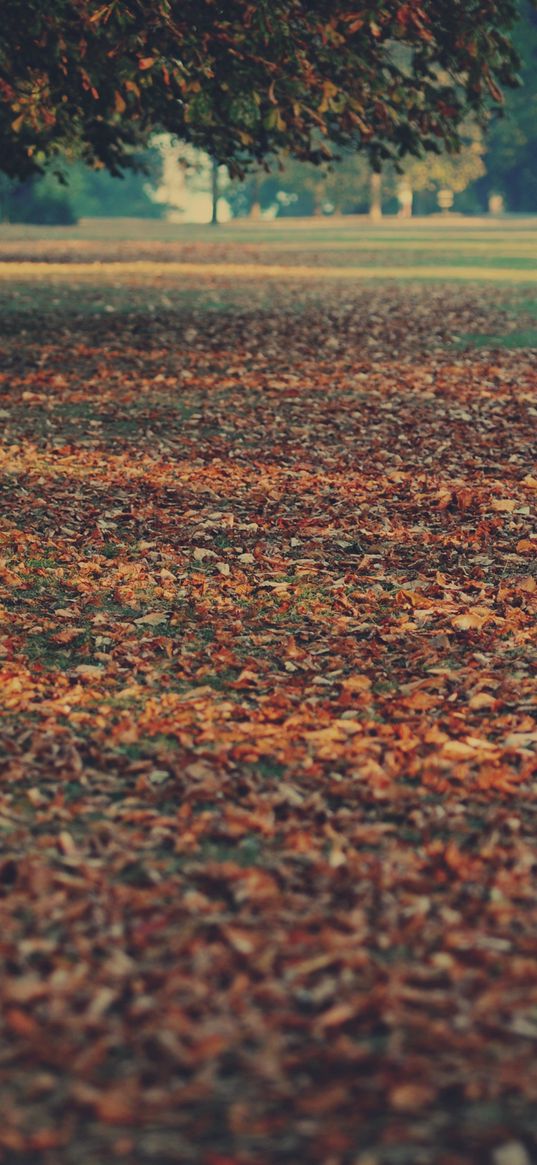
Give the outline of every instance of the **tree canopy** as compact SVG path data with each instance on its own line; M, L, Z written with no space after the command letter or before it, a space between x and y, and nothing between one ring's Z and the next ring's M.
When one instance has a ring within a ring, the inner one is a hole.
M336 146L364 149L375 166L388 157L458 145L460 127L469 113L482 117L488 105L501 102L501 87L515 82L517 58L509 37L519 9L516 0L424 0L420 3L332 0L166 0L3 0L0 34L0 167L14 176L23 177L60 152L72 152L115 172L130 164L132 150L156 127L205 149L236 174L284 149L299 159L320 162Z

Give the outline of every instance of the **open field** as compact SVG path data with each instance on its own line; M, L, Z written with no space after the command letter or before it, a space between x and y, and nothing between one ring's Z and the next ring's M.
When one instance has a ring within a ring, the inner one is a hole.
M388 219L376 226L364 218L279 220L257 224L242 219L219 228L176 225L156 220L86 220L74 228L45 228L0 224L0 261L16 259L79 262L130 260L141 261L215 263L230 262L248 265L338 268L371 269L372 276L385 269L409 268L407 275L426 273L430 277L446 276L445 268L456 269L460 277L471 278L474 273L498 271L498 278L510 280L517 271L533 282L537 268L537 219L465 219L442 217L407 221Z
M529 1165L537 1156L537 852L536 511L537 344L534 227L450 226L312 229L232 227L216 233L150 225L143 243L117 225L115 239L0 229L0 596L1 734L0 979L0 1161L14 1165Z

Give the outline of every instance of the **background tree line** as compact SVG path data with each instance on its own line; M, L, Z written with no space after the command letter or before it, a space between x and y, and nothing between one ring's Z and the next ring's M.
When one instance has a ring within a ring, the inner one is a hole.
M382 162L382 194L372 191L385 213L408 213L412 202L414 213L425 214L437 211L439 190L451 191L454 209L466 213L481 213L489 208L491 196L501 196L506 210L515 213L537 213L537 15L532 0L523 0L512 39L520 56L523 87L505 92L505 118L494 118L486 134L470 116L461 125L462 150L456 154L445 148L418 158L407 156L399 166L389 157ZM150 145L142 150L130 147L131 158L143 166L124 169L121 176L112 176L105 166L96 169L62 151L43 174L30 173L23 180L0 173L0 217L5 221L51 224L72 223L83 217L106 216L161 217L168 209L162 185L165 162L161 145ZM282 149L268 170L260 168L241 179L227 179L221 190L234 216L272 212L278 216L367 213L372 207L371 156L362 151L335 143L341 160L314 164L294 156L292 150ZM189 165L182 176L187 187L196 166Z

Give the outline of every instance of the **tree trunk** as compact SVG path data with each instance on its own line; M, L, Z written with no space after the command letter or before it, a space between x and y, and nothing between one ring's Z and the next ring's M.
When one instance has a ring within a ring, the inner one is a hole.
M382 218L382 177L380 173L374 172L371 174L370 189L370 204L369 217L372 222L379 222Z
M219 164L216 158L212 158L211 182L212 208L211 225L218 225L218 211L219 191L218 180Z
M413 209L413 200L414 196L412 188L408 182L405 182L399 185L398 194L399 210L398 217L407 219L412 217Z
M249 212L249 218L256 221L260 219L261 213L261 208L259 198L259 182L256 174L252 178L250 203Z

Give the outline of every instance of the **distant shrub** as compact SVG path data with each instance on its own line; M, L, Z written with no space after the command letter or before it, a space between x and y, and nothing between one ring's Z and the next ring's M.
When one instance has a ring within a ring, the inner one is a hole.
M44 177L30 180L13 186L7 198L6 215L10 222L42 225L74 225L78 220L67 188L61 185L57 178L52 175L45 175Z

